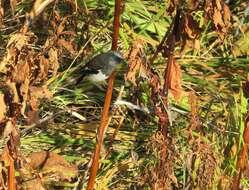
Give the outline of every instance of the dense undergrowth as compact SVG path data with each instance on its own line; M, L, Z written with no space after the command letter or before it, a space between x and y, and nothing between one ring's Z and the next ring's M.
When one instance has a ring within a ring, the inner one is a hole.
M249 166L246 159L241 158L245 138L244 133L247 111L247 100L243 93L242 83L247 82L249 46L249 16L248 1L232 1L226 6L223 1L184 1L181 5L176 1L139 1L127 0L122 8L120 25L118 50L124 55L128 63L116 76L108 127L101 153L100 167L95 184L96 189L228 189L235 188L237 176L241 173L240 188L249 189ZM43 1L18 0L0 2L0 117L2 157L0 189L8 189L8 171L2 168L11 166L12 157L21 169L15 168L16 183L20 189L76 189L78 176L82 176L83 189L86 188L91 157L96 143L96 132L99 126L107 84L96 85L85 83L74 85L73 79L79 75L81 67L96 54L107 51L111 48L113 26L114 0L105 0L51 1L47 6L40 8ZM158 114L153 97L152 73L157 73L162 86L166 80L165 73L169 58L168 54L163 47L152 62L153 56L167 32L171 30L176 17L174 9L181 9L181 21L178 30L181 34L173 47L174 57L181 70L176 70L171 79L176 86L175 90L171 85L167 94L167 105L164 105L164 96L157 97L160 105L167 111L167 134L162 133L162 112ZM55 153L48 164L39 163L44 155L44 150ZM18 144L13 137L20 137L20 148L15 155L13 146ZM223 18L211 16L210 9L219 14L223 14ZM166 146L166 163L163 157L164 145ZM5 145L12 138L7 150ZM42 9L41 14L37 13L38 8ZM213 4L207 7L206 2ZM25 28L28 21L29 29ZM32 169L36 162L38 166ZM30 13L29 17L25 14Z

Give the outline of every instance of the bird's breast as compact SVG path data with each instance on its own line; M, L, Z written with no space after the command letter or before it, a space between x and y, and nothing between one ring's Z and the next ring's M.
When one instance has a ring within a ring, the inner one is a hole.
M97 81L96 82L105 80L109 77L103 73L102 73L101 69L100 71L99 69L97 74L92 74L86 77L89 79L93 81Z

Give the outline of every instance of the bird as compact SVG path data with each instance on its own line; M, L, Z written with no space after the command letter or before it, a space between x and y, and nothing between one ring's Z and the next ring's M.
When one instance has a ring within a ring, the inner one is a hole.
M110 50L110 51L103 53L97 55L84 65L84 66L80 71L81 75L77 80L76 85L80 83L81 83L82 80L89 80L95 82L99 82L104 81L109 78L113 71L117 70L121 68L123 64L121 63L126 63L126 62L121 54L117 51Z

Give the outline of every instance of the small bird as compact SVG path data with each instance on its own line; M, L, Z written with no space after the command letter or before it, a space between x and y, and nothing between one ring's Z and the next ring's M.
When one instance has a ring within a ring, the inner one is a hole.
M100 54L91 59L83 68L80 72L81 72L81 75L76 84L79 84L81 81L86 79L95 82L100 82L105 80L108 79L111 74L114 70L117 70L122 67L122 63L125 63L125 61L121 54L119 52L111 50L105 53Z

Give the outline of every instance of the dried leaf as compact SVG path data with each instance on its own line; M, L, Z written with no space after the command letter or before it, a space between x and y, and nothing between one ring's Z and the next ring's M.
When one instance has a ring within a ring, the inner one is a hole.
M73 45L73 42L67 41L63 39L59 39L57 42L57 43L59 46L63 46L67 51L73 55L76 55L76 52Z
M21 33L18 33L14 35L10 38L8 43L7 46L8 50L11 46L13 46L20 51L21 51L21 50L24 46L28 44L30 38L30 34L27 35L26 33L26 35Z
M189 93L188 99L191 109L191 116L190 129L193 130L199 129L201 125L201 123L199 119L198 110L197 98L194 92L190 92L192 93Z
M142 50L143 52L143 45L139 42L135 43L134 42L134 47L133 45L132 50L129 56L128 65L128 71L126 75L126 79L131 82L135 85L136 85L136 74L139 73L141 77L146 77L147 73L145 66L144 67L142 59L140 53Z
M33 111L34 110L38 110L41 98L42 99L51 99L53 96L53 94L51 93L47 87L47 86L40 87L30 86L30 105Z
M215 0L216 8L217 6L218 10L222 10L222 8L220 0Z
M26 116L25 112L28 99L29 85L30 83L29 78L25 78L23 83L21 85L20 90L20 94L22 97L22 104L21 113L25 118Z
M196 51L200 51L200 40L199 39L195 39L194 42L194 48Z
M220 28L219 27L223 28L225 25L222 19L222 15L220 11L216 8L214 8L213 21L215 26L219 31Z
M193 18L191 15L185 15L184 20L184 29L187 34L189 38L194 39L198 38L199 34L200 34L200 30L198 24Z
M245 127L243 136L244 142L245 144L249 145L249 120L247 120L246 123L246 127Z
M27 125L35 124L39 124L40 119L39 116L39 111L37 110L29 110L27 113L27 117L26 121ZM38 110L38 106L39 106L38 104L37 108Z
M57 30L56 34L57 32L57 35L61 35L59 34L64 31L66 22L67 21L67 17L64 17L62 21L61 21L59 26L58 26Z
M58 52L58 50L54 48L51 48L48 53L49 55L49 59L50 67L53 71L52 72L52 76L55 76L57 74L57 70L59 69Z
M13 14L15 9L15 8L17 4L17 0L10 0L10 6L12 10Z
M224 22L226 26L229 26L230 25L231 13L229 8L224 2L223 11L224 13L223 14Z
M7 138L5 137L9 136L10 132L11 133L13 129L13 125L11 121L9 121L11 120L7 121L6 125L5 125L3 134L3 138Z
M13 74L14 82L21 83L22 83L27 79L29 79L30 70L29 65L26 61L22 60L20 60L14 69L15 69L14 73Z
M16 190L16 186L15 173L14 161L10 154L10 152L7 145L6 145L1 155L1 160L4 164L4 166L8 168L8 189L11 190Z
M1 121L5 119L5 115L7 111L7 107L4 100L4 93L3 95L0 91L0 123L3 122Z
M11 93L13 97L13 102L15 103L19 103L19 96L17 91L16 86L14 82L11 82L7 81L6 83L9 88L11 91Z
M39 63L40 69L40 71L38 77L41 81L42 80L46 79L48 74L49 68L49 60L42 55L43 56L39 56L40 64Z
M77 166L69 164L63 157L55 153L47 151L43 151L41 152L36 152L29 155L28 158L27 157L29 163L32 168L32 169L37 170L42 174L50 173L50 174L58 176L60 179L58 180L62 180L71 181L72 178L77 176L78 174ZM47 179L42 179L45 180Z
M249 98L249 73L247 76L247 80L243 85L243 91L244 95L248 100Z
M182 90L181 86L182 76L180 66L176 61L174 57L172 55L172 57L168 59L168 62L167 71L165 75L165 80L164 89L169 89L173 95L173 96L177 102L178 101L181 99L182 95Z

